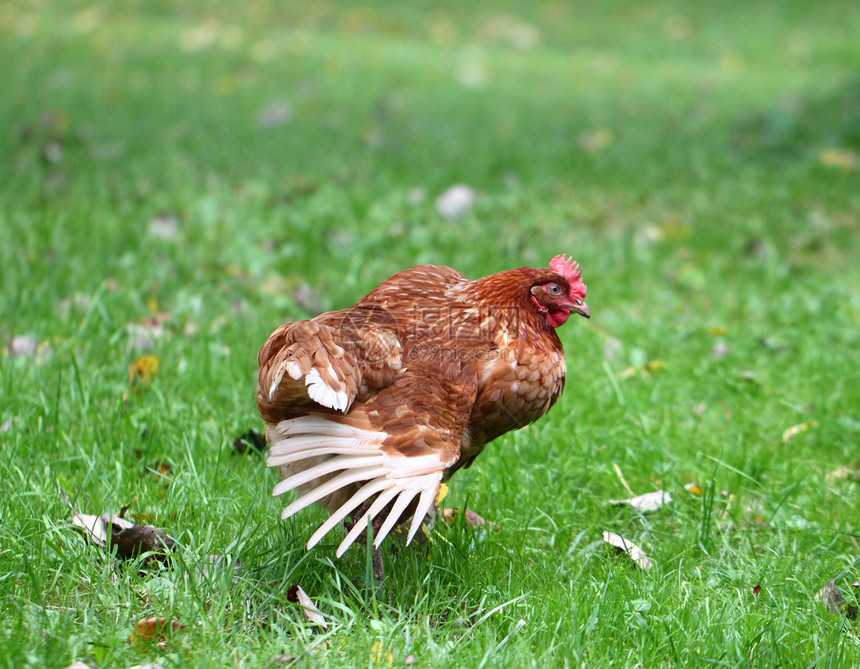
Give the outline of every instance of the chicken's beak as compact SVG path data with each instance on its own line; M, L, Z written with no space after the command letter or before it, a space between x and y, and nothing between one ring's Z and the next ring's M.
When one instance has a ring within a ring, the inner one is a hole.
M590 310L586 304L581 300L575 300L571 307L571 311L580 315L586 318L590 318Z

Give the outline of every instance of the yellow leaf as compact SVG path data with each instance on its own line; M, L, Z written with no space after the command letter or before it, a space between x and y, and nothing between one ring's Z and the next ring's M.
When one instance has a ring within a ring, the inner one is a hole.
M132 383L136 382L147 383L151 381L158 372L160 362L158 357L151 355L146 355L137 359L133 364L129 371L129 378Z
M147 306L150 311L157 314L160 310L160 306L158 300L155 298L149 298L147 302Z
M383 664L392 665L393 661L393 653L385 651L382 642L377 640L371 646L370 656L374 664Z
M444 499L447 495L449 490L448 486L444 483L440 483L440 487L435 500L437 506L439 506Z
M669 364L665 361L658 359L647 362L645 366L645 371L650 374L656 373L663 369L669 368Z
M703 489L697 484L689 483L684 486L687 491L694 495L701 496L703 495Z
M810 421L808 422L804 422L790 427L783 432L782 437L782 443L785 444L793 438L798 435L809 430L810 429L819 425L818 421Z
M711 336L722 336L728 334L728 327L720 325L722 326L715 326L708 328L707 333Z

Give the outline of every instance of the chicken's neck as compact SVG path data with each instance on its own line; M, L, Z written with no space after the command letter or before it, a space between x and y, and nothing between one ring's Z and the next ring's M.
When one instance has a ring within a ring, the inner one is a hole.
M535 304L529 290L541 270L530 268L519 268L488 276L469 283L465 293L470 296L469 301L479 308L484 318L488 319L520 339L531 342L535 347L561 351L561 343L548 317L548 313Z

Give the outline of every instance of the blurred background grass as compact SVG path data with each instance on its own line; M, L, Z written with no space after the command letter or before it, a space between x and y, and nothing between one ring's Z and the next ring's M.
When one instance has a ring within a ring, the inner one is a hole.
M169 614L190 622L221 612L207 629L187 635L170 661L267 666L278 647L298 654L308 632L277 584L299 577L345 621L321 658L350 666L381 641L401 660L412 649L427 666L562 662L694 664L693 649L726 665L804 661L834 667L857 655L837 616L812 604L812 594L856 555L858 408L860 156L860 10L851 2L378 3L6 2L0 8L0 234L0 337L7 347L0 365L3 460L0 487L0 558L9 566L0 584L10 657L53 667L83 656L111 666L142 655L125 643L134 619ZM318 512L281 524L269 492L275 479L258 458L231 454L234 436L258 424L253 403L256 351L274 326L350 304L391 273L417 262L448 264L473 277L524 264L542 265L563 251L582 262L594 319L561 329L569 361L569 387L553 414L533 428L504 438L452 482L451 505L472 505L504 529L478 542L460 527L440 530L462 553L437 540L428 563L412 554L393 576L394 599L370 628L354 616L375 604L342 585L363 573L358 554L332 567L324 550L305 561L301 547ZM165 573L163 586L96 561L68 528L58 484L91 513L113 510L136 496L139 511L184 542L189 569L208 552L222 553L250 528L261 536L232 549L252 571L237 590L191 588L180 574ZM646 542L666 578L642 580L595 549L605 527ZM661 487L675 491L678 502L655 521L606 509L605 499L625 497L614 464L638 493ZM459 182L478 194L473 208L457 219L440 214L436 197ZM451 650L463 633L455 609L486 611L528 593ZM130 388L129 368L144 353L161 360L155 381ZM247 621L264 610L290 618L289 634ZM755 583L766 587L767 611L741 606ZM701 483L711 496L682 498L684 483ZM505 649L498 645L522 618L528 624ZM412 625L416 611L440 621L432 629ZM15 336L37 352L16 357ZM808 428L781 441L793 424Z

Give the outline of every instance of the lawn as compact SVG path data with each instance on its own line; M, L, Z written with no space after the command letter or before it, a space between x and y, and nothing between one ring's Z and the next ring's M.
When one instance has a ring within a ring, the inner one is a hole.
M450 667L848 667L860 665L857 609L828 607L815 595L831 578L851 605L860 570L860 344L860 7L851 2L500 2L496 3L168 2L87 3L20 0L0 4L0 345L0 666L64 668L76 661L112 668L157 661L165 667L385 666ZM472 509L495 525L490 529L439 521L424 545L387 542L385 586L376 589L361 545L336 560L337 532L308 554L303 545L326 514L313 508L283 522L264 454L234 448L238 435L263 428L254 405L257 350L277 325L349 305L393 272L422 261L453 266L472 278L520 265L542 265L564 251L582 264L592 319L573 319L560 330L569 365L566 393L547 417L490 445L474 466L455 475L442 506ZM126 503L130 520L164 528L178 543L165 564L117 559L76 530L61 489L83 514L116 513ZM441 215L436 198L455 183L478 194L474 206L458 219ZM602 542L603 531L619 533L644 548L655 564L647 572ZM671 492L673 502L648 515L608 501L658 490ZM155 616L181 625L162 639L136 636L137 622ZM312 622L287 593L296 583L316 602L327 626Z

